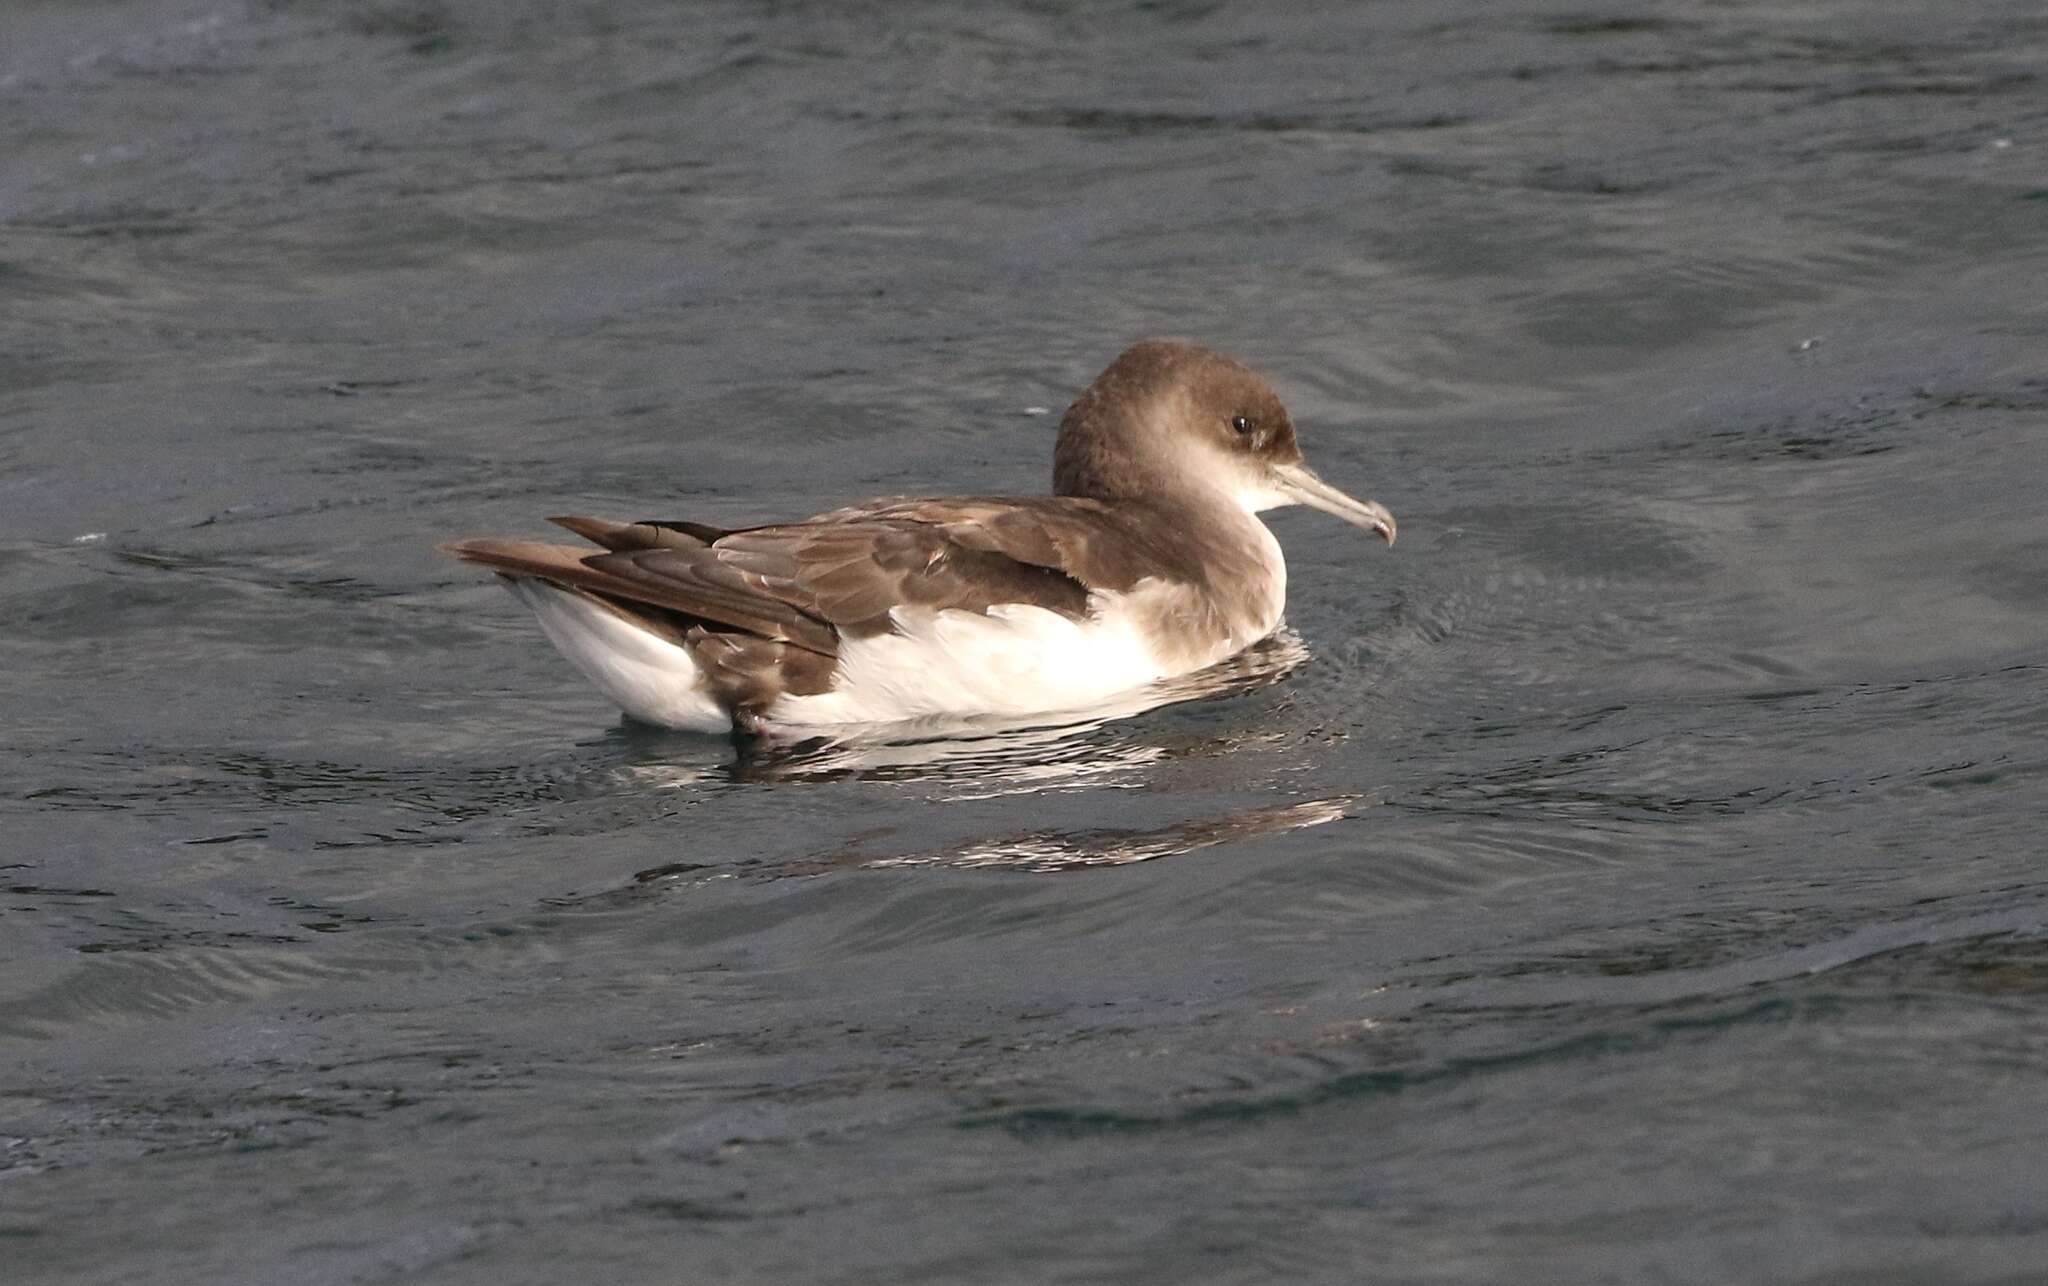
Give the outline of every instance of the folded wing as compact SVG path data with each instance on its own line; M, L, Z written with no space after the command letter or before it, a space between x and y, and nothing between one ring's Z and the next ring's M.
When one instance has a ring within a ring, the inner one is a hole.
M1092 583L1075 573L1090 560L1072 553L1087 546L1084 529L1098 514L1051 505L1036 514L992 502L910 501L840 511L804 522L731 531L685 522L622 522L568 516L552 520L603 547L600 553L532 541L473 538L447 546L456 556L509 575L535 577L596 596L616 608L642 615L661 633L681 635L698 628L747 634L831 657L842 639L890 630L892 612L908 609L985 611L998 604L1027 604L1079 619L1086 616L1091 588L1126 588L1128 578L1111 573L1107 583Z

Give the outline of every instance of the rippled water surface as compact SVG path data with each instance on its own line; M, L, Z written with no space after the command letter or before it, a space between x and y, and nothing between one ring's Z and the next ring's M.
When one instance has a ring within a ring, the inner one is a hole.
M0 50L0 1263L9 1282L1106 1281L2029 1282L2048 1270L2048 232L2048 20L2034 0L1925 3L731 4L122 0L9 5ZM433 546L574 511L744 524L887 492L1043 490L1056 412L1129 340L1163 332L1229 349L1272 376L1322 473L1400 515L1392 552L1316 513L1280 512L1293 627L1215 696L1076 729L769 751L625 726L547 647L516 602Z

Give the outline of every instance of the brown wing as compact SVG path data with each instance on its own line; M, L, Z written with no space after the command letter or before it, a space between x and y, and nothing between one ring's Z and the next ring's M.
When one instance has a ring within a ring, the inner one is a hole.
M552 520L606 547L600 554L525 541L469 540L448 546L456 556L511 574L535 576L593 593L620 606L643 605L687 618L677 624L708 623L833 656L841 634L859 637L888 630L890 611L900 607L984 611L997 604L1028 603L1078 619L1086 615L1091 588L1121 589L1161 568L1130 548L1113 516L1091 500L991 500L891 501L829 514L800 523L731 531L685 523L620 523L574 516Z
M662 548L629 552L586 554L583 550L528 541L483 538L455 542L443 547L452 555L508 575L533 577L590 593L618 609L656 609L679 617L657 632L669 634L708 622L827 655L836 655L838 635L831 625L772 595L753 592L730 577L706 578L700 571L718 572L714 558L651 572L633 560L691 552ZM707 555L709 545L694 552Z
M984 611L997 604L1031 604L1075 618L1086 616L1089 589L1056 565L1015 558L1000 550L965 543L942 526L907 515L796 524L732 532L708 549L722 574L737 577L849 635L866 636L890 629L889 613L898 607ZM701 559L676 550L634 556L645 566L667 571L676 562L701 563Z
M972 497L880 501L813 520L910 520L939 529L952 542L965 549L993 553L1024 564L1053 569L1091 590L1127 591L1140 580L1153 578L1190 583L1204 582L1207 574L1181 522L1160 520L1160 513L1076 497Z

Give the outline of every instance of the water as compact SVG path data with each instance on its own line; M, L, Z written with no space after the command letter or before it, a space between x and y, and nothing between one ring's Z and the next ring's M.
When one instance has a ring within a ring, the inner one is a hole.
M2041 860L2048 680L2048 26L2035 3L1554 4L845 6L124 1L10 6L0 71L0 1255L9 1282L1098 1281L2020 1282L2048 1273L2048 880ZM1158 332L1211 342L1274 378L1321 473L1400 515L1392 552L1316 513L1282 512L1294 631L1230 693L1068 733L739 756L728 743L621 727L500 590L432 547L574 511L740 524L900 491L1042 490L1056 411L1127 341Z

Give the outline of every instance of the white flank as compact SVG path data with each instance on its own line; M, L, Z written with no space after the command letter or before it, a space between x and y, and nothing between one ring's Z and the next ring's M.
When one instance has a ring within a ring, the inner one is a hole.
M894 609L894 633L842 641L837 681L830 692L781 698L766 713L771 724L800 726L890 722L948 715L1017 715L1084 711L1107 699L1163 678L1166 673L1138 629L1124 596L1099 593L1091 597L1092 616L1083 622L1028 604L997 605L987 611Z
M1209 651L1164 662L1139 628L1139 618L1159 619L1164 597L1186 592L1148 579L1126 594L1098 592L1090 597L1091 616L1078 621L1049 610L1022 604L997 605L985 612L895 608L892 633L842 640L832 689L819 695L784 695L765 711L765 724L784 731L965 716L1005 718L1046 714L1084 714L1168 677L1213 665L1257 638L1217 638ZM636 720L686 731L725 732L732 728L732 715L702 684L702 674L689 653L578 593L529 578L507 578L514 593L532 609L549 640L595 686ZM1272 616L1277 623L1280 596L1276 593Z
M583 675L630 716L641 721L681 730L723 733L732 729L731 715L701 686L701 672L687 651L631 623L585 596L526 577L506 578L512 592L532 610L548 639Z

